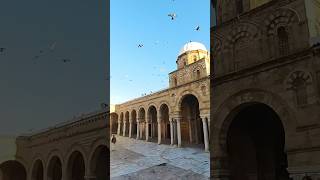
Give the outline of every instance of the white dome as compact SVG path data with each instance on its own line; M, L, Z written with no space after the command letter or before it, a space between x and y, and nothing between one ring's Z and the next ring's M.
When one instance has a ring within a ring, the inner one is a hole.
M179 53L179 56L184 53L189 51L196 50L203 50L207 51L206 47L201 43L197 42L188 42L188 43L184 45L181 49Z

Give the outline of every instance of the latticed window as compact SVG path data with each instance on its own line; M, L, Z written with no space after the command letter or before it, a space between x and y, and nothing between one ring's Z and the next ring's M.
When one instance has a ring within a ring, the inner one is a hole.
M278 40L279 46L279 51L280 55L287 55L289 51L288 32L287 34L287 32L285 28L286 27L279 27L277 31Z
M241 14L243 11L243 0L236 0L236 6L237 14Z

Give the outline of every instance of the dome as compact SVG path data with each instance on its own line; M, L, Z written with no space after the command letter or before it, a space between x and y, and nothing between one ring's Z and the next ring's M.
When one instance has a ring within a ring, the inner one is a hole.
M201 43L197 42L189 42L185 44L181 49L179 53L179 56L186 52L194 50L203 50L207 51L206 47Z

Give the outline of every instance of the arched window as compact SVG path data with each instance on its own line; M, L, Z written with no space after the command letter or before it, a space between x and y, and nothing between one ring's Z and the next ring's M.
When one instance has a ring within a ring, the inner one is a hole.
M196 74L197 79L200 79L201 75L200 70L198 70L197 69Z
M237 14L239 14L243 13L243 0L236 0L236 6Z
M297 78L293 83L293 84L295 87L297 103L299 106L302 105L308 104L307 103L307 91L306 86L307 88L305 80L301 78Z
M288 34L285 27L279 27L277 30L278 41L279 49L279 53L281 56L286 55L288 54L289 50Z

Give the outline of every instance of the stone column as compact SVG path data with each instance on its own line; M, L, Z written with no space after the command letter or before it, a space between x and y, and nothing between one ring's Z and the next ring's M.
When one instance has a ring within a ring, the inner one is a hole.
M121 127L121 121L118 121L118 124L117 135L120 135Z
M177 126L177 133L178 147L181 147L181 126L180 125L181 117L177 117L179 118L176 118Z
M132 134L132 120L130 118L129 123L129 138L131 138Z
M140 126L139 128L140 124L139 120L137 120L137 134L136 138L138 141L139 137L139 132L140 134L139 130L140 132Z
M146 133L145 131L146 137L146 141L149 141L149 123L147 120L145 124L146 128L145 126Z
M161 117L158 117L157 124L158 122L158 144L161 144Z
M209 152L209 144L208 131L206 119L206 116L201 116L202 121L203 125L203 131L204 135L203 133L204 137L205 149L206 152Z
M190 139L190 143L193 143L193 132L192 127L193 129L192 122L193 122L191 118L189 118L189 132L190 138L189 136Z
M173 121L170 117L169 121L170 123L170 137L171 141L170 145L173 145L174 143L174 137L173 139L174 135L173 137L174 133Z
M207 118L208 126L208 130L209 138L210 140L210 128L211 130L210 125L211 118L210 120L210 115L208 115Z
M125 136L126 130L126 121L123 121L123 136Z

